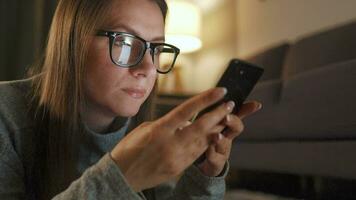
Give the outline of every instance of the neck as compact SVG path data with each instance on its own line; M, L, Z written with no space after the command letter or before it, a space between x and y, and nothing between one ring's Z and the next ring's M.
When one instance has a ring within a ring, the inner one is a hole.
M84 106L82 106L81 111L81 117L83 121L84 124L91 130L97 133L101 133L103 134L109 132L111 128L110 128L115 118L115 115L107 112L103 112L103 109L101 109L94 105L92 105L88 103Z

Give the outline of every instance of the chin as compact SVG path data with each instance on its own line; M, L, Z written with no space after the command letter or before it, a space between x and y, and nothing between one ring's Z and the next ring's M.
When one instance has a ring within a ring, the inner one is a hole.
M117 116L128 117L132 117L136 115L140 111L140 107L141 109L144 102L142 99L138 100L133 100L129 98L129 99L122 98L120 101L112 102L114 103L110 105L111 109Z
M134 108L130 107L132 108L124 108L116 110L116 112L115 112L118 116L125 117L132 117L136 115L139 111L139 108L141 107Z

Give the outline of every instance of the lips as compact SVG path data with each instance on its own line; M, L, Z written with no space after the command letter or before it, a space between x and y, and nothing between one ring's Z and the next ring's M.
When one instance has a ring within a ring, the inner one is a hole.
M143 98L145 95L146 91L145 89L137 88L123 88L125 89L121 89L125 92L130 96L133 98L138 99Z

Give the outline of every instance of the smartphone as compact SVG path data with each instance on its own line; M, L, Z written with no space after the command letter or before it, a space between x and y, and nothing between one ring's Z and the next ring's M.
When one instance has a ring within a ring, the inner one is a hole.
M235 102L235 106L232 113L238 113L245 100L251 92L255 85L263 74L264 70L262 67L255 65L239 59L232 59L229 64L227 68L219 80L216 86L219 87L224 87L227 89L227 93L222 100L200 112L190 121L193 121L200 116L207 112L212 110L222 103L227 102L231 100ZM205 160L205 152L195 162L197 165ZM225 127L222 132L223 134L227 128Z
M217 106L224 102L227 102L231 100L235 102L235 106L232 113L238 113L245 100L251 92L255 85L263 74L264 70L262 67L255 65L239 59L232 59L229 64L227 68L219 80L216 86L219 87L224 87L227 89L227 93L222 100L197 114L197 115L193 120L207 112L211 111Z

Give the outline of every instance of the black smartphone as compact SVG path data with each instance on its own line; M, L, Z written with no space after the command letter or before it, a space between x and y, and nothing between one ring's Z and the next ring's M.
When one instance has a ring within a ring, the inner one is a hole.
M264 69L260 67L242 60L236 59L232 59L229 64L227 68L219 80L216 86L219 87L224 87L227 89L227 93L222 100L202 111L195 116L192 120L193 121L200 116L207 112L212 110L223 102L227 102L231 100L235 102L235 106L232 112L236 114L239 111L245 100L251 92L255 85L258 81L262 75L264 71ZM203 154L195 162L197 165L205 160L205 154ZM223 134L226 130L226 126L222 132Z
M245 100L248 96L264 72L263 68L258 66L239 59L232 59L229 64L227 68L219 80L216 86L219 87L224 87L227 89L227 93L223 99L217 103L200 112L197 116L198 117L207 112L210 111L223 102L227 102L231 100L235 102L235 106L232 112L237 114Z
M198 113L192 120L193 121L198 118L205 113L212 110L223 102L234 101L235 105L233 113L238 113L242 105L256 84L261 77L264 71L264 69L258 66L239 59L232 59L229 64L227 68L219 80L216 86L219 87L224 87L227 89L227 93L222 100ZM203 154L195 162L197 165L205 160L205 154ZM226 130L226 126L222 132L223 134Z

